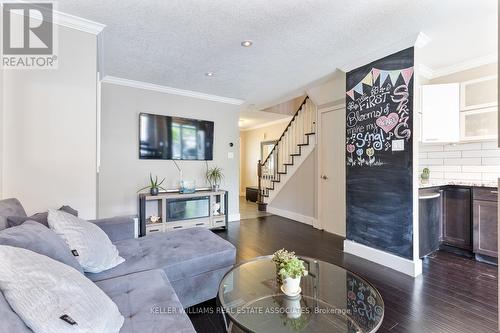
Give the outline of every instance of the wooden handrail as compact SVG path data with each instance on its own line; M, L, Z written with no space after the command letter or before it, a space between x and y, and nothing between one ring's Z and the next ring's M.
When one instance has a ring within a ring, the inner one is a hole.
M292 118L283 132L280 137L276 142L274 146L271 150L269 154L261 165L265 165L268 161L270 157L278 145L280 141L281 141L291 125L295 119L302 108L306 103L309 98L309 96L306 96L304 100L300 105Z

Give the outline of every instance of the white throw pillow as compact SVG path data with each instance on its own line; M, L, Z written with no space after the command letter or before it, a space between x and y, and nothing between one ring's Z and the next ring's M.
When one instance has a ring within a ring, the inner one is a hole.
M48 223L50 228L57 234L63 238L82 267L85 272L98 273L114 267L125 261L119 254L118 250L112 243L104 231L94 224L65 212L51 209L48 215Z
M124 319L115 303L99 288L86 277L73 268L40 254L24 249L4 245L0 245L0 288L9 304L27 326L37 333L118 333L124 323ZM68 321L74 320L75 324L71 324L63 320L65 315Z

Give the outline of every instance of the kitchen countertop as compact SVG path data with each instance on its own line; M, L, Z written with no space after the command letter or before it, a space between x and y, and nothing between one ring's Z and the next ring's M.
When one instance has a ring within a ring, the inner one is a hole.
M424 183L420 182L419 187L420 189L427 188L444 186L451 185L461 186L480 187L490 187L497 188L498 186L498 182L484 181L485 182L477 181L469 181L471 182L463 181L444 181L428 180L430 181Z

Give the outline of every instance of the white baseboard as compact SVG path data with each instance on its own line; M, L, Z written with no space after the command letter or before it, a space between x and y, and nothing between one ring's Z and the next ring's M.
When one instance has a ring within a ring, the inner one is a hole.
M316 224L315 218L313 217L307 216L297 213L277 208L273 207L272 207L268 205L267 208L267 212L276 215L291 219L305 224L310 225L312 226Z
M422 261L419 259L413 261L376 249L360 244L350 240L344 240L344 252L349 253L395 270L413 277L416 277L422 274Z
M236 214L229 214L228 219L229 222L239 221L240 219L240 214L238 213Z

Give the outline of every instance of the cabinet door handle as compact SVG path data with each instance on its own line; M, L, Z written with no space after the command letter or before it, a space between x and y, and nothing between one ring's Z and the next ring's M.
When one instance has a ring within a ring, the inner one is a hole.
M205 225L205 223L197 223L196 226L201 226Z
M489 192L493 193L491 194L498 194L498 190L493 190Z
M153 229L149 230L149 232L157 232L160 230L158 229Z
M184 228L182 226L174 226L173 229L177 229Z

